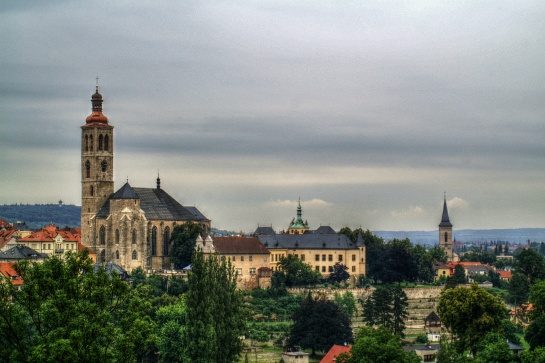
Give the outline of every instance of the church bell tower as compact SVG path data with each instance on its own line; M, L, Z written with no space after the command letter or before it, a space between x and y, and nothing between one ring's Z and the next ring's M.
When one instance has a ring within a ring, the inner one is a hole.
M443 249L447 256L449 262L454 260L453 249L453 241L452 228L453 226L449 219L448 211L446 201L446 195L444 198L442 217L439 226L439 246Z
M96 245L96 230L95 217L110 195L114 192L113 171L113 126L108 123L108 118L103 114L102 107L103 100L102 96L98 91L98 78L97 76L96 91L92 96L92 111L91 115L87 117L85 125L81 126L82 131L81 142L81 172L82 188L81 221L81 241L85 246L92 247Z

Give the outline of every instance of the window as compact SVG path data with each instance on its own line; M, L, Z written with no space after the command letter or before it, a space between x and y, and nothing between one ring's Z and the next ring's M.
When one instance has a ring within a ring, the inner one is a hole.
M322 266L322 272L326 272L326 266Z
M244 256L241 256L240 259L241 262L245 261L244 260Z
M329 254L331 255L328 255L328 261L333 261L333 255Z
M256 271L256 268L250 268L249 271L250 275L255 275Z
M109 136L107 135L105 135L104 140L104 151L109 151Z
M115 255L116 257L114 258L119 259L119 252L120 251L116 250Z
M305 256L303 253L301 256L301 261L305 261Z
M89 140L89 151L93 151L93 135L90 135Z
M252 262L253 260L253 256L250 255L249 257L249 261Z
M136 235L136 231L134 228L132 231L132 244L136 244L137 237Z
M326 256L324 253L322 256L322 261L326 261Z
M86 178L90 178L90 162L87 160L85 164L86 172Z
M100 254L99 261L99 262L103 263L101 262L106 262L105 255L105 250L102 250Z
M88 151L89 150L88 143L89 139L88 141L88 135L85 135L85 151Z
M320 261L320 255L316 254L318 255L315 255L315 261Z
M132 253L132 260L137 260L137 253L138 252L134 251Z
M94 187L92 184L90 187L90 196L94 196Z
M166 227L164 231L163 238L163 255L168 255L169 251L170 230L170 228L168 227Z
M315 266L315 269L318 273L320 271L320 267L319 266Z
M99 241L100 245L105 245L105 227L103 226L101 226L99 233Z
M120 234L119 235L119 231L117 228L115 231L115 243L118 244L119 244Z
M236 275L241 276L242 274L242 268L237 268L236 271Z
M356 270L356 266L352 266L352 272L355 272Z
M354 253L352 256L352 261L356 262L354 261L356 261L356 256Z
M294 255L296 256L294 257L299 258L299 255L297 254Z
M236 256L232 256L232 262L236 262Z
M106 172L108 164L107 164L106 160L103 160L101 164L101 166L102 172Z
M151 254L152 256L156 256L157 252L157 227L154 226L152 229L151 244Z
M267 262L267 256L264 256L264 262Z
M448 234L446 231L444 234L444 242L448 242Z
M338 261L341 262L343 261L343 256L341 255L338 256Z
M330 273L333 272L333 266L329 266L329 269L328 269Z
M98 151L102 151L103 149L103 135L101 135L103 134L99 135L98 144Z

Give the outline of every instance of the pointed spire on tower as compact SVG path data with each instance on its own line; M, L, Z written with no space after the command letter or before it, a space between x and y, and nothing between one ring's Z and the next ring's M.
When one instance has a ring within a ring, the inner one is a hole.
M442 216L441 222L439 225L439 227L452 227L452 225L449 219L448 211L447 207L446 198L446 191L444 194L444 200Z
M161 181L160 183L159 169L158 171L158 175L156 180L157 184L157 189L161 189L160 185Z
M92 114L86 118L86 124L95 123L106 124L108 123L108 119L103 113L102 105L103 101L102 95L98 91L99 85L98 81L99 77L97 75L96 80L96 92L92 96L91 103L92 101Z

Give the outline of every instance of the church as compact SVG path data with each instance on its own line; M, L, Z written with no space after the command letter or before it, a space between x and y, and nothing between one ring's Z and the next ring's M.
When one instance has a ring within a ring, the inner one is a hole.
M127 181L121 188L114 192L113 170L114 154L114 126L110 124L102 109L103 98L99 92L97 78L96 91L92 96L92 114L86 118L86 122L81 128L81 176L82 186L81 231L81 242L87 247L95 251L97 256L97 263L114 262L129 272L138 266L146 270L171 269L169 254L171 233L176 225L192 222L202 226L204 233L209 233L211 222L195 207L182 205L161 188L159 175L156 179L156 188L142 188L132 187Z

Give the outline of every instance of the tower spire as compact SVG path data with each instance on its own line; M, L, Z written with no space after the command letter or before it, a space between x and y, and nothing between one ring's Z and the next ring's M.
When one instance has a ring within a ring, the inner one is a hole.
M102 95L98 92L99 84L98 82L99 78L97 75L96 80L96 86L95 84L96 90L92 97L91 101L92 103L92 114L86 118L86 124L94 123L103 124L108 124L108 119L103 113L102 105L103 101Z
M444 194L444 200L442 216L441 222L439 225L439 227L452 227L452 225L449 219L448 208L447 209L446 196L446 191Z
M161 189L160 185L160 181L159 170L158 171L158 175L156 181L157 185L157 189Z

